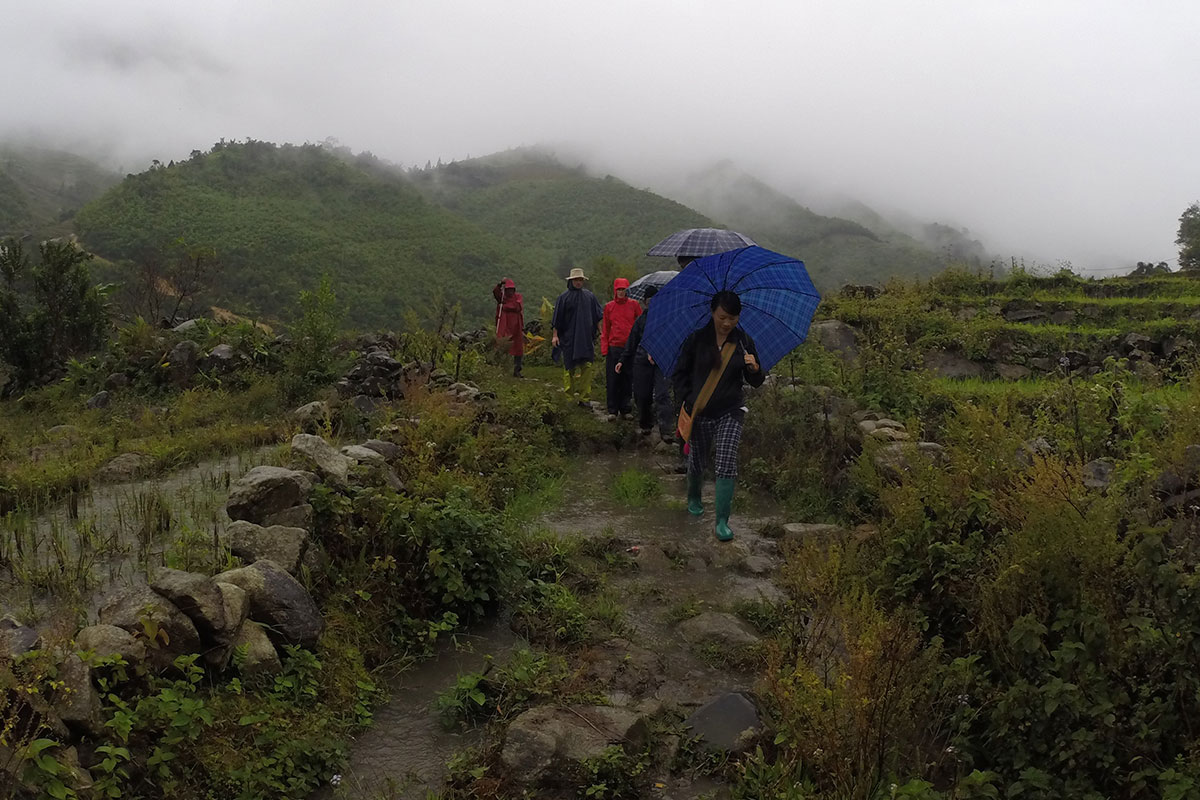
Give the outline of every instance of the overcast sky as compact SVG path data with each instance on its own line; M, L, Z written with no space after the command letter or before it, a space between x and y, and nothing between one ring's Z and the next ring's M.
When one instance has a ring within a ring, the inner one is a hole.
M683 170L727 158L793 195L835 194L972 229L993 252L1029 254L1050 265L1069 260L1078 269L1111 269L1142 260L1175 260L1178 216L1200 193L1200 1L981 2L742 0L723 2L510 0L398 2L121 1L0 0L6 26L0 71L5 76L0 135L23 134L107 150L127 172L206 148L222 136L297 143L335 138L348 147L407 164L477 156L519 145L544 144L575 152L640 186L658 169Z

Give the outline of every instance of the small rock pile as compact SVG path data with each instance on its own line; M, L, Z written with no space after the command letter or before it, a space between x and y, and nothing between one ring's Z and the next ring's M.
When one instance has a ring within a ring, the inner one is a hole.
M372 413L381 400L395 401L403 399L407 383L415 381L415 376L423 372L420 364L414 361L406 365L396 360L382 344L376 344L361 354L354 366L336 383L337 394L365 413Z

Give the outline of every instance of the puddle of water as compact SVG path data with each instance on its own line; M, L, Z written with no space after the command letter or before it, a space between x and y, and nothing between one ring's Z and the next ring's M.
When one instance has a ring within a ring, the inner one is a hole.
M228 523L224 508L229 486L251 468L270 461L271 446L203 462L192 467L155 478L95 486L73 506L69 501L34 518L11 512L0 519L0 563L8 562L0 571L0 588L7 606L40 627L51 627L58 619L95 618L99 605L113 589L144 583L147 567L167 565L192 571L208 571L224 566L226 555L217 538Z

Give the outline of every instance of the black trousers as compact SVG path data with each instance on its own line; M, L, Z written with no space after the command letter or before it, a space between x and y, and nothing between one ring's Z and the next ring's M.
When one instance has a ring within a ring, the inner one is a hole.
M633 392L639 413L639 424L642 429L651 429L657 420L660 435L666 438L674 435L676 421L669 383L661 370L644 358L640 357L635 360L633 367Z
M623 370L619 375L615 370L615 365L621 361L624 355L624 348L609 346L606 358L606 393L607 409L610 414L629 413L632 409L631 397L632 377Z

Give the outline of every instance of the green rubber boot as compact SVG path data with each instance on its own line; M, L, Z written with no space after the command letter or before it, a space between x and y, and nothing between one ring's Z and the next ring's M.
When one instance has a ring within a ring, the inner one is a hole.
M716 482L715 499L716 527L716 535L719 541L730 541L734 535L728 524L736 480L728 478L718 478Z
M689 513L695 516L701 516L703 513L703 507L701 499L703 480L703 475L693 475L690 471L687 475L687 491L688 509Z

